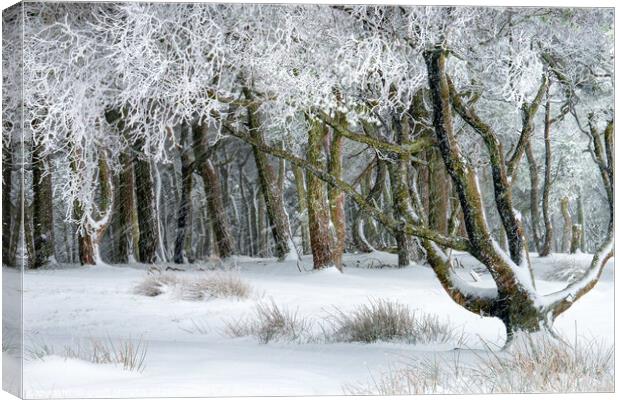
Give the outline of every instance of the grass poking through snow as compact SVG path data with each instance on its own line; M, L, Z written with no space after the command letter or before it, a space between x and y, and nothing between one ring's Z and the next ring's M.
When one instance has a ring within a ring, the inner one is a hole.
M453 393L467 394L478 393L547 393L570 392L610 392L614 390L614 371L613 346L605 346L595 342L577 342L571 345L542 335L529 336L523 334L507 350L497 351L489 349L473 362L466 363L458 358L451 360L415 360L399 368L392 368L378 376L372 376L368 382L346 385L343 389L346 394L361 395L399 395Z
M134 288L134 293L145 296L154 297L169 292L176 294L180 299L191 301L201 301L216 298L235 298L244 299L249 297L252 292L252 287L242 279L238 274L227 271L209 271L197 276L193 276L181 277L175 274L165 272L148 276Z
M455 334L455 330L449 323L440 321L437 316L412 310L406 305L392 301L380 299L371 300L369 304L364 304L349 312L338 309L331 315L328 321L332 326L333 331L330 336L335 341L370 343L380 341L403 341L411 343L443 343L459 339Z
M311 320L299 315L297 311L291 311L286 308L280 308L273 300L270 302L261 302L257 304L254 314L249 318L233 321L227 321L224 333L231 337L255 336L259 342L265 344L274 341L280 341L299 342L308 341L309 335L312 329L312 324Z
M373 343L379 341L401 341L411 343L442 343L453 342L458 345L463 337L455 334L455 330L450 324L440 321L437 316L413 311L404 305L386 300L374 300L366 305L362 305L348 313L338 309L323 319L317 321L301 315L284 307L280 307L273 301L258 303L253 314L243 319L225 322L224 334L231 337L254 336L263 344L275 341L284 341L302 343L320 343L353 342ZM315 327L321 328L315 331Z
M110 339L104 340L102 339L92 338L84 342L77 342L71 345L66 345L59 351L53 346L43 343L37 343L31 344L25 348L25 358L28 360L43 360L48 356L56 355L61 357L81 360L96 364L121 364L125 370L141 372L145 369L145 360L147 352L147 344L141 340L122 339L116 342Z

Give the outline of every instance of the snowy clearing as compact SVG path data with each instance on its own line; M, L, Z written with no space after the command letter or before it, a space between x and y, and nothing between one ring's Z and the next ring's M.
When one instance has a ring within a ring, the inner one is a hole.
M454 359L477 362L485 343L502 345L505 338L504 328L500 320L478 317L452 302L440 286L429 267L415 266L402 269L378 266L396 264L396 256L384 252L367 255L346 255L345 274L340 274L333 268L316 272L299 272L294 261L278 263L274 260L238 258L232 267L239 278L251 286L252 291L248 298L216 298L188 301L173 290L154 297L135 294L135 289L148 275L143 265L76 267L26 272L24 279L24 313L26 360L24 364L24 396L32 398L59 397L285 395L340 395L346 385L364 382L390 368L411 360ZM336 307L344 312L374 299L387 299L406 304L413 310L434 314L442 321L448 321L463 338L458 350L455 343L428 344L390 343L293 343L276 340L262 345L255 337L232 338L224 333L227 323L251 316L259 302L271 301L302 316L319 321L333 313ZM613 345L613 262L609 263L597 287L556 321L555 327L568 339L576 334ZM96 364L52 354L36 358L28 355L44 346L58 352L67 346L95 339L106 340L111 343L129 339L147 346L143 372L124 370L122 365ZM581 266L589 263L590 255L558 255L544 261L532 255L538 288L544 293L563 288L564 282L543 280L551 271L567 264ZM188 272L166 272L184 279L207 274L205 265L193 264ZM467 270L477 264L467 255L458 255L465 269L456 271L467 280L473 280ZM483 284L489 276L479 274ZM312 262L304 257L308 270ZM16 273L5 268L3 274Z

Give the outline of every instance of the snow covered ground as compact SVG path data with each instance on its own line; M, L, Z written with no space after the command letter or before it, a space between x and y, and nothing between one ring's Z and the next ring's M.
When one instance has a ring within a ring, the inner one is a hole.
M238 258L235 267L241 278L252 286L254 293L247 299L217 299L198 301L186 301L171 293L150 297L134 294L134 288L148 276L144 265L81 267L74 266L51 270L29 271L24 275L24 318L26 351L49 348L61 349L65 346L97 338L114 342L123 339L141 340L148 348L142 372L124 370L121 365L99 364L53 355L27 359L24 364L24 396L31 398L64 397L83 397L277 395L343 395L343 385L367 381L370 376L406 359L429 357L465 357L483 348L482 342L503 344L505 333L500 321L469 313L451 301L427 267L413 266L403 269L377 267L396 263L396 255L374 252L370 255L345 255L345 274L340 274L334 268L317 272L300 272L295 262L278 263L273 260ZM337 307L345 311L375 299L391 299L408 305L413 309L435 314L464 334L464 343L454 343L416 345L403 343L297 343L275 342L260 344L255 337L231 338L223 333L227 321L237 320L253 313L257 303L273 300L276 304L317 320L329 315ZM613 260L608 265L598 285L556 321L555 327L566 337L573 338L576 328L579 335L613 343ZM564 287L565 283L543 279L553 270L562 265L584 266L589 263L590 255L554 255L543 262L532 254L539 291L548 292ZM193 271L173 273L181 276L201 275L201 265L192 265ZM468 256L459 256L466 269L477 264ZM305 258L302 267L310 268L310 260ZM462 275L470 279L468 271L463 269ZM5 268L3 274L16 274Z

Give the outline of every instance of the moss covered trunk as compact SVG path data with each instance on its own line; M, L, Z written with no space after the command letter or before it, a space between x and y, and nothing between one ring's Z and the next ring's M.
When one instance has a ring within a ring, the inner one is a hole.
M269 161L267 154L259 150L256 146L252 146L254 157L256 164L261 191L264 198L266 211L275 245L275 249L276 257L280 260L284 260L287 256L291 256L294 252L292 241L290 235L290 228L288 216L285 207L283 196L283 183L284 165L281 165L281 175L277 175ZM259 141L263 142L263 136L260 127L260 123L257 106L251 104L248 108L248 126L250 134ZM244 89L244 93L249 99L253 99L249 89Z
M451 95L450 83L445 72L445 52L440 46L424 54L427 63L433 110L433 123L443 161L459 198L470 248L469 252L487 268L497 287L497 296L473 298L469 295L460 292L458 287L450 284L450 262L448 257L429 257L429 261L452 298L460 304L484 314L499 318L505 324L509 340L516 331L537 331L544 328L545 317L543 310L536 305L533 297L534 283L531 273L516 275L516 268L528 268L518 263L519 241L513 241L511 233L507 231L509 242L511 260L508 260L505 253L495 245L491 237L485 216L478 180L474 168L463 155L453 129L451 101L462 117L476 129L483 138L491 155L496 205L500 213L513 213L502 218L504 226L513 226L515 235L519 235L522 243L522 232L517 224L509 222L515 218L513 209L507 210L501 207L510 205L510 196L500 196L509 193L509 188L503 154L494 133ZM427 249L427 253L432 255L434 249Z
M307 201L308 209L309 229L314 269L321 269L335 264L330 244L329 225L329 209L326 203L326 191L325 184L317 177L312 174L307 174ZM309 119L310 128L308 134L308 140L306 154L307 161L312 165L320 169L324 169L324 157L322 153L322 142L325 135L325 127L315 120Z
M342 267L342 258L345 250L346 230L345 211L344 207L345 199L344 194L338 187L330 186L328 190L328 195L330 214L335 233L333 247L333 258L336 266ZM329 146L329 155L328 172L338 179L342 179L342 163L343 137L336 132L333 132Z
M450 179L447 173L439 152L437 149L432 149L427 152L428 172L428 191L429 189L428 200L429 204L428 211L428 221L431 228L441 233L446 234L448 229L448 215L450 184Z
M138 246L139 252L139 261L143 263L154 263L156 260L156 254L159 238L157 223L155 212L156 208L155 201L154 184L149 160L142 157L137 157L134 161L135 194L138 226L139 230ZM138 141L133 148L137 151L141 151L142 143Z

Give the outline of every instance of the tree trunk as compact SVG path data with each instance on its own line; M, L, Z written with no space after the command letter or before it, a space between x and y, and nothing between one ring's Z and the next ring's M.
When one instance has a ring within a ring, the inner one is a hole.
M530 209L532 228L532 234L536 252L541 252L541 241L539 233L540 221L539 198L539 189L538 166L535 158L533 154L531 143L529 141L526 147L526 156L529 168L530 182Z
M582 252L586 253L586 229L584 212L583 199L580 193L577 202L577 213L578 223L580 226L580 239L579 248Z
M207 213L207 206L200 206L200 216L202 232L202 244L200 248L202 254L203 260L211 255L211 229Z
M346 230L346 226L344 204L345 197L342 191L336 187L330 186L328 190L328 196L331 220L334 227L335 235L332 254L335 265L342 270L342 258L345 250ZM329 153L328 172L336 178L341 179L342 175L342 136L336 132L333 132L331 140L329 144ZM346 118L340 117L341 121Z
M570 252L571 254L575 254L580 248L582 231L582 226L578 224L574 224L572 227L572 235L571 239Z
M134 171L137 218L139 229L138 250L139 248L139 261L143 263L151 264L155 262L157 257L156 255L159 239L159 230L157 225L156 206L155 202L154 183L149 160L137 156L133 163ZM140 141L134 145L135 152L141 152L142 142Z
M127 263L135 260L133 234L133 215L135 206L134 199L134 187L133 164L131 156L128 152L122 152L120 158L121 170L119 174L117 194L115 204L115 212L117 216L116 245L117 261L121 263Z
M561 250L563 253L567 253L570 251L571 243L571 232L573 225L571 216L569 210L569 199L565 195L560 201L560 206L563 219L564 223L561 244Z
M394 201L394 213L397 220L404 220L405 214L409 212L410 205L408 188L402 175L404 171L402 170L403 162L399 161L395 164L390 164L388 168L390 177L390 185L392 192L392 197ZM410 242L408 236L404 230L399 230L394 233L394 237L396 241L399 267L407 267L410 263Z
M78 233L78 244L79 260L81 265L95 265L96 261L94 251L94 246L92 242L92 237L85 233Z
M24 202L23 218L23 222L22 226L23 230L23 237L25 252L21 254L24 265L32 266L35 256L33 233L32 209L32 205L26 205ZM27 260L23 259L27 258Z
M194 155L196 166L203 180L203 185L207 202L208 215L209 215L219 257L224 259L233 255L235 246L233 237L231 233L227 214L224 207L224 203L221 185L218 172L210 159L210 150L208 144L206 132L208 128L207 125L197 125L193 127Z
M354 218L353 231L353 239L357 249L362 252L367 253L375 251L369 240L375 236L375 231L371 220L363 209L358 208ZM374 184L370 188L370 173L363 177L360 185L362 189L362 193L365 197L366 202L371 203L378 203L384 186L386 185L387 169L387 162L377 158L376 165L376 171Z
M11 137L3 139L2 162L2 253L2 261L3 265L11 266L15 266L15 259L11 256L11 241L14 230L20 229L15 222L17 219L17 214L23 212L13 205L11 198L12 191L13 153L13 147ZM21 199L18 198L18 203L21 204Z
M534 332L542 329L546 317L532 298L528 289L534 286L532 273L515 275L515 268L522 268L514 258L518 252L518 242L511 242L511 261L506 260L506 254L497 248L491 237L485 216L478 180L473 166L463 155L453 130L452 105L455 109L463 107L453 95L448 78L445 72L445 50L438 46L425 53L433 110L433 123L444 164L459 196L470 248L470 253L488 269L497 286L497 295L489 297L473 295L469 290L461 291L466 282L455 284L450 272L451 260L436 246L431 246L426 239L424 243L429 262L446 290L455 301L474 312L495 316L504 322L509 340L516 331ZM483 137L490 153L498 211L513 214L504 216L502 220L504 224L515 218L513 210L499 210L501 205L508 205L511 199L501 197L509 189L502 150L493 131L479 132ZM470 123L478 123L477 117L468 110L460 110L459 115ZM522 236L522 231L515 229L514 234Z
M298 210L302 240L302 248L303 254L311 254L310 239L308 223L307 198L306 195L305 179L303 169L297 166L293 166L293 171L297 194L297 200Z
M188 231L188 220L192 211L192 202L191 198L193 171L193 165L190 159L189 152L191 148L189 147L188 132L189 127L184 123L181 127L180 151L181 167L181 195L177 218L177 229L175 241L174 256L174 263L181 264L185 262L185 248Z
M269 243L268 237L266 233L266 225L265 198L262 194L262 189L259 188L256 193L255 201L256 207L256 211L257 233L258 237L257 244L258 246L257 251L257 255L264 258L269 256L270 252L268 247Z
M32 154L33 188L33 229L34 251L34 259L31 265L32 268L38 268L47 265L54 257L53 222L53 212L52 189L51 171L47 156L42 155L43 148L39 145L34 145Z
M332 251L330 246L329 225L329 211L325 203L326 197L324 183L315 176L311 174L307 174L307 201L308 207L309 229L314 269L320 269L334 265ZM310 128L308 134L308 141L306 155L308 162L316 167L321 168L323 164L321 150L321 145L326 132L323 126L315 120L310 120Z
M431 228L443 234L447 234L448 216L448 211L450 187L449 178L447 174L440 154L437 149L432 149L427 152L429 192L428 196L429 208L428 212L429 216L428 222Z
M219 256L224 259L234 255L234 241L231 232L227 214L224 208L223 196L221 190L221 186L218 174L211 160L207 160L202 163L201 172L202 177L205 184L209 188L207 198L208 211L211 218L213 231Z
M553 229L549 207L549 203L551 192L551 187L552 183L551 178L552 156L550 134L550 127L551 123L550 118L550 99L547 93L547 101L545 109L545 122L544 131L545 153L545 166L542 201L542 208L545 231L544 241L541 249L539 253L540 257L548 256L551 252L551 245L553 241Z
M290 235L290 227L287 213L284 204L282 188L284 179L280 182L273 169L266 154L258 150L256 146L252 146L253 152L258 174L259 182L264 199L273 238L275 242L276 257L281 261L288 258L297 258L295 253ZM260 128L260 124L257 107L251 105L248 109L248 125L250 134L259 141L263 143L263 136ZM252 99L249 89L244 89L244 93L248 99Z

